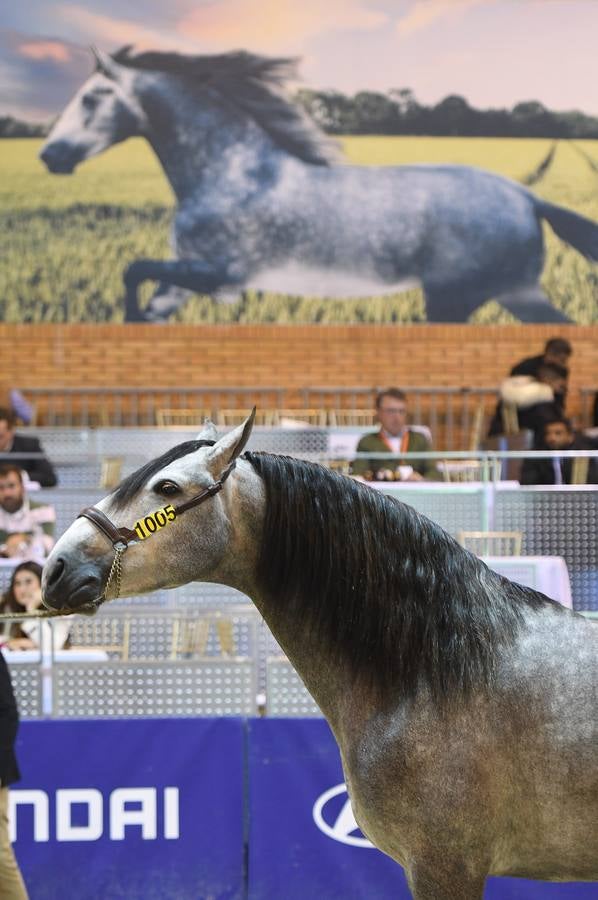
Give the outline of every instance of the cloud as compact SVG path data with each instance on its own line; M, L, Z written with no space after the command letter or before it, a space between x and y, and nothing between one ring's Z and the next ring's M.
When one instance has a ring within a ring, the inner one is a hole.
M69 26L77 29L83 41L107 45L112 49L127 44L134 44L137 49L147 49L151 48L162 49L197 50L189 42L170 32L147 27L136 22L92 12L74 4L59 4L54 8L59 17L69 22Z
M408 36L418 31L425 29L440 19L454 19L469 9L484 4L488 5L488 0L417 0L410 11L397 22L396 31L402 37Z
M389 20L385 12L369 9L366 0L327 0L326 4L318 0L239 0L229 0L225 3L213 2L193 9L177 23L177 31L186 38L193 37L199 44L218 50L230 49L238 47L279 52L290 47L299 50L306 39L326 32L353 30L373 30L382 26Z
M69 49L65 44L58 41L44 40L37 40L33 39L19 45L18 50L23 56L33 60L40 60L49 59L58 62L65 62L69 61L71 57Z
M9 114L37 121L46 119L64 106L76 88L93 71L89 52L74 44L45 35L35 37L15 31L0 30L0 114Z

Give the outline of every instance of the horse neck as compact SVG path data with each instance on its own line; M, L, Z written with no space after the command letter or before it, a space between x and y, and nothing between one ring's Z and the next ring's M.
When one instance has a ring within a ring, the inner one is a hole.
M211 90L205 89L194 94L170 76L145 74L139 78L138 91L147 118L146 137L160 161L179 202L183 201L194 194L204 196L233 178L235 187L235 202L241 201L243 192L251 193L263 188L263 170L266 165L271 169L282 162L282 152L278 150L265 132L254 121L244 117Z
M330 654L302 629L301 624L285 613L278 615L276 599L267 596L257 573L257 565L262 537L265 506L265 493L262 481L255 473L250 472L244 477L236 477L228 487L226 498L227 514L231 522L234 542L217 573L210 574L210 579L230 585L250 597L293 666L299 674L338 737L345 731L345 721L350 718L355 724L356 714L354 707L355 695L360 686L350 687L352 680L346 666L330 659ZM367 716L369 707L364 694L359 711ZM238 469L247 464L240 463Z

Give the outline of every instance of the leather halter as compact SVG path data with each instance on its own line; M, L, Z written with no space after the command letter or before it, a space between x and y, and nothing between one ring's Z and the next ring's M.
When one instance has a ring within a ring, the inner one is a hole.
M97 609L106 599L106 595L113 578L116 580L116 595L111 599L117 599L120 593L121 573L121 557L131 544L138 543L140 539L136 531L125 526L116 527L112 522L103 512L92 505L82 510L77 517L85 517L102 532L106 535L111 542L114 550L114 559L102 595L85 606ZM221 491L225 482L235 467L237 459L233 459L223 472L219 480L184 503L174 508L175 518L188 510L201 504Z

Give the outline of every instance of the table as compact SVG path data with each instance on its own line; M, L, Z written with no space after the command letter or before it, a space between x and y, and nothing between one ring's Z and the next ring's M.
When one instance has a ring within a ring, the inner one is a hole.
M514 581L543 593L567 607L572 609L572 600L569 574L565 560L558 556L482 556L481 559L494 571Z

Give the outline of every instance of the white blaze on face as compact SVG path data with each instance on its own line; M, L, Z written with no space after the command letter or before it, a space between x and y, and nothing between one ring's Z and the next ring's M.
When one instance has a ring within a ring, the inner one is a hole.
M41 152L42 158L46 149L59 144L63 146L65 155L71 147L75 164L100 153L114 143L123 139L130 133L142 131L144 118L141 108L133 97L132 82L135 74L122 67L115 67L118 71L118 78L113 78L97 71L82 85L54 125Z

